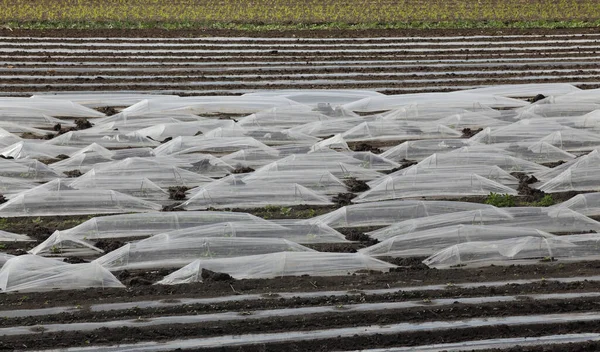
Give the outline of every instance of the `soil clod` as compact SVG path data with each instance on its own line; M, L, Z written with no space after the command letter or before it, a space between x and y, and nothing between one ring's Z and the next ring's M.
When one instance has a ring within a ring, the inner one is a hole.
M81 171L79 170L69 170L71 171L67 171L63 172L67 177L72 178L76 178L82 175Z
M216 272L206 269L203 268L201 274L203 281L231 281L235 279L228 274L224 273Z
M186 199L186 193L189 189L188 187L184 186L176 186L172 187L168 188L169 195L169 199L176 200L182 200Z
M351 200L356 197L356 194L352 193L339 193L338 195L333 197L332 201L340 206L345 206L351 204Z
M362 180L357 180L356 178L352 177L345 180L344 181L350 192L356 193L361 192L363 192L369 190L370 188L366 182Z
M74 121L77 127L77 130L81 130L91 128L93 125L87 119L83 118L80 118Z
M461 138L470 138L482 131L483 129L481 128L477 129L465 128L462 130L462 134Z

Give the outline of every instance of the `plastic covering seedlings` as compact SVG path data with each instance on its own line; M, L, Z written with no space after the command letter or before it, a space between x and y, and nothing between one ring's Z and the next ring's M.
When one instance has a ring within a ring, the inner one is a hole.
M580 194L575 196L568 200L553 206L555 208L567 208L577 212L586 216L600 216L600 192L596 192L592 193Z
M89 214L109 214L135 212L154 212L163 208L158 204L143 200L111 190L71 190L72 191L27 192L17 195L4 204L0 205L0 216L5 217L30 216L82 215Z
M525 229L510 227L478 225L453 225L455 226L444 227L410 233L393 237L367 248L362 249L358 252L375 257L411 257L428 256L433 254L438 251L454 245L467 242L490 241L494 241L528 236L533 237L553 238L557 236L535 229Z
M45 256L45 257L52 256L74 256L79 257L92 256L104 253L104 251L98 248L93 246L86 241L77 238L68 234L67 232L55 231L51 236L34 248L29 251L30 254Z
M267 221L250 214L237 212L200 211L202 212L187 211L189 212L167 212L149 213L129 214L95 217L73 228L63 231L76 238L89 241L110 238L122 238L145 237L171 231L218 223L243 221L248 222L266 223Z
M15 257L9 259L0 270L0 290L3 292L34 292L56 290L68 290L89 288L93 287L100 288L124 288L124 285L119 282L110 272L96 263L74 264L70 264L57 260L30 255L24 255Z
M375 186L357 197L352 201L357 203L364 202L370 202L384 200L423 197L443 197L458 198L471 195L473 196L478 195L484 196L493 192L502 194L517 195L517 191L513 189L496 182L475 174L462 173L444 174L424 174L393 176L386 176Z
M158 268L180 268L199 258L213 259L218 258L230 258L253 255L280 252L314 252L314 250L284 239L255 237L249 238L237 237L233 238L221 237L172 237L167 234L160 234L138 242L130 243L95 260L94 262L111 271Z
M441 269L462 266L501 265L524 264L533 264L542 261L576 261L596 259L600 256L600 250L597 234L586 234L582 235L550 238L544 237L522 237L493 241L469 242L454 245L438 252L423 261L429 267Z
M316 276L333 276L346 275L359 272L378 271L386 272L397 266L357 253L306 252L282 252L272 254L220 259L199 259L167 276L156 284L169 285L198 282L202 282L202 273L203 269L229 274L236 279L255 279L305 275Z
M436 201L406 200L392 200L369 203L364 203L345 206L331 212L309 220L309 221L326 224L334 228L356 227L385 226L411 219L481 209L495 209L495 207L486 204L452 201Z

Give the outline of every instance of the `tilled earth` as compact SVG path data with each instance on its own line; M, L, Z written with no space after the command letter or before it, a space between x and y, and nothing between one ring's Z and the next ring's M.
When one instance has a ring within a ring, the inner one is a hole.
M137 31L85 31L69 30L47 31L13 31L0 29L0 93L24 95L35 92L129 91L164 92L183 94L237 94L260 89L330 89L334 88L369 89L389 93L399 93L455 90L489 85L561 82L574 83L583 88L600 87L598 56L600 35L592 30L516 30L380 31L306 31L284 32L188 31L141 30Z
M401 267L390 273L367 273L341 277L301 277L264 280L231 280L218 275L208 277L203 284L168 286L152 285L171 271L165 270L115 273L129 288L117 289L4 294L0 299L0 349L13 350L57 349L162 351L180 349L215 351L346 351L387 348L391 351L493 350L512 351L594 351L600 349L600 262L569 263L544 261L535 265L442 270L427 269L418 258L391 261ZM229 31L18 31L0 30L0 92L4 95L25 95L38 92L127 91L164 92L187 94L233 94L261 89L336 88L373 89L386 93L454 90L495 84L547 82L569 82L588 89L600 86L598 55L600 35L591 30L417 31L319 31L253 33ZM51 219L8 219L5 230L28 234L41 242L55 230L72 227L90 217L59 217ZM369 244L368 239L355 231L341 231L358 244L320 248L329 251L354 251ZM6 250L16 255L35 245L10 245ZM294 211L290 216L305 217L305 209ZM256 210L257 216L272 217L267 211ZM332 209L312 209L316 216ZM119 246L109 241L103 246Z

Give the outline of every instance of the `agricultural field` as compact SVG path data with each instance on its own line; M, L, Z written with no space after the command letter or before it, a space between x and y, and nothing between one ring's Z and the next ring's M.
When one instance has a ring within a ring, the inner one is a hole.
M213 1L99 0L35 1L0 1L0 350L33 351L484 351L600 351L600 154L600 6L597 1L415 1Z

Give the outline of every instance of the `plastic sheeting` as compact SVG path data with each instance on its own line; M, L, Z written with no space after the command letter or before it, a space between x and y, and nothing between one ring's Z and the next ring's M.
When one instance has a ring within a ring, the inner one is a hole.
M27 192L17 195L4 204L0 205L0 217L37 216L76 215L95 214L104 214L134 212L149 212L161 210L163 208L158 204L146 201L117 192L113 191L99 190L73 190L69 191L53 191Z
M419 124L402 124L392 120L382 120L371 122L364 122L342 133L342 137L348 142L361 141L400 141L420 139L433 139L456 138L460 138L462 134L448 127L438 124L427 125Z
M274 184L299 184L309 189L320 193L332 195L340 193L346 193L348 190L347 186L339 179L329 172L325 171L300 170L300 171L291 170L289 171L282 171L264 172L257 175L255 173L251 173L247 176L243 177L243 182L250 184L253 182L269 183Z
M234 128L235 124L233 120L201 120L201 121L153 124L148 127L135 130L132 134L149 137L154 140L161 141L165 140L167 138L174 138L180 136L194 136L200 134L204 134L216 128Z
M307 107L306 109L292 108L275 108L255 113L239 119L237 125L246 129L263 128L267 127L283 129L291 128L313 122L332 121L338 120L337 118L328 116Z
M528 106L518 109L519 114L516 118L520 118L522 114L526 117L530 115L534 115L540 117L554 117L577 116L581 116L596 110L600 110L600 104L588 103L573 103L569 102L559 103L550 103L553 99L553 97L548 97Z
M161 233L193 227L218 223L243 221L264 223L267 221L250 214L239 212L202 211L200 212L189 211L187 212L169 212L149 213L129 214L95 217L75 227L64 231L70 235L82 240L94 240L110 238L124 238L145 237Z
M95 189L102 190L111 190L142 199L156 202L167 201L169 197L169 193L147 178L139 175L115 177L111 175L96 175L93 170L88 173L67 184L74 189L87 190Z
M515 143L479 144L468 145L451 151L453 153L492 153L509 155L521 159L539 164L546 163L551 163L561 161L567 161L576 158L576 156L550 144L545 142L517 142Z
M55 146L44 144L37 142L25 141L21 141L6 147L0 150L0 155L6 157L10 157L14 159L30 158L41 159L53 159L60 155L68 155L77 152L79 148L60 146Z
M28 236L9 232L0 230L0 242L23 242L34 241L34 239L33 239Z
M198 136L194 137L177 137L170 141L159 146L154 149L154 154L158 156L163 155L198 153L231 153L242 150L260 150L266 153L273 154L277 154L276 150L250 137L213 137L209 138L204 136Z
M335 90L325 89L321 90L317 89L303 90L297 90L292 89L288 90L270 90L244 94L243 97L261 97L280 96L300 103L318 107L322 104L338 105L366 98L367 97L383 96L383 94L377 92L365 90Z
M474 196L478 195L485 196L491 193L496 193L514 195L518 194L515 190L499 183L473 173L461 173L443 174L424 174L393 176L385 176L382 180L377 180L378 184L361 194L352 201L356 203L395 199L422 197L455 197Z
M341 243L348 242L342 234L328 226L321 223L313 223L307 220L275 220L267 222L244 221L219 223L188 228L163 233L173 239L215 237L241 237L250 238L255 237L284 239L293 242L301 244L318 243Z
M151 99L143 100L122 110L120 114L132 116L164 112L200 114L222 113L223 114L248 114L276 107L287 107L299 104L285 98L279 97L255 97L233 96L197 96L187 97L169 96L165 98Z
M404 160L409 160L420 161L436 153L442 153L449 152L456 149L469 146L473 144L471 141L464 139L432 139L430 140L425 140L407 141L389 149L381 154L379 155L381 156L397 162Z
M70 235L67 232L56 231L44 241L29 251L30 254L45 256L74 256L79 257L92 256L104 253L104 251L98 248L93 246L87 242Z
M600 192L593 193L589 193L581 194L575 196L568 200L553 206L555 208L567 208L577 212L586 216L600 216Z
M390 174L388 176L404 176L413 175L415 176L428 174L433 175L437 175L441 177L447 174L466 173L473 173L509 187L514 188L519 184L519 180L507 172L497 166L479 165L461 165L451 166L429 167L423 167L418 164ZM372 188L385 179L379 179L370 182L369 184Z
M486 204L452 201L432 201L410 200L391 200L379 202L356 204L343 207L326 214L310 219L309 221L318 223L318 222L326 224L334 228L355 227L386 226L393 223L418 218L481 209L495 209L495 207Z
M318 138L289 130L283 130L271 127L259 127L251 129L245 129L236 125L234 128L225 129L223 128L217 128L205 133L204 138L236 138L249 137L254 138L260 142L270 146L279 145L295 144L300 145L311 145L318 142Z
M0 268L2 268L6 262L7 261L15 256L4 253L1 253L0 251Z
M439 251L451 246L467 242L486 241L492 241L529 236L534 237L553 238L557 236L535 229L526 229L488 225L453 225L455 226L444 227L410 233L403 235L395 236L372 246L359 250L363 254L376 257L410 257L429 256Z
M527 106L527 102L520 100L484 94L476 94L465 92L457 92L453 93L425 93L393 95L378 97L370 97L357 101L342 105L346 109L357 112L374 112L394 109L413 104L423 104L431 106L453 108L463 108L468 109L478 105L496 108L513 108Z
M27 98L9 97L0 98L0 111L18 111L22 109L36 110L49 116L58 117L104 117L104 114L92 109L83 106L68 100L51 99L47 99L35 97Z
M547 193L551 193L573 191L596 191L600 190L600 180L598 176L600 173L600 165L589 167L570 168L566 170L552 179L537 187L540 190Z
M107 148L147 147L152 147L157 146L159 142L154 141L144 136L133 134L92 133L85 130L81 131L71 131L56 137L44 143L51 145L68 146L83 147L95 143Z
M554 234L563 233L600 232L600 223L567 208L519 207L512 208L497 208L466 211L425 217L399 222L388 227L366 233L371 237L380 240L384 240L399 235L436 228L462 224L469 225L498 225L507 227L536 229Z
M106 178L114 177L117 180L122 177L130 177L142 175L161 187L178 186L185 186L190 187L208 184L214 181L214 180L206 176L190 171L163 163L160 159L146 158L130 158L119 161L99 164L85 174L77 178L82 180L89 179L94 179L99 177Z
M572 170L593 168L600 164L600 153L597 149L588 154L575 159L570 160L564 163L553 168L547 169L547 171L542 171L535 173L535 177L541 182L545 182L550 180L558 176L564 172L568 170Z
M61 177L61 174L54 171L44 164L34 159L10 160L0 158L0 176L17 178L40 182L47 181Z
M262 238L258 237L248 238L238 237L234 238L214 237L173 238L166 234L160 234L135 243L130 243L95 260L94 262L111 271L139 269L162 268L179 268L190 263L199 258L227 258L279 252L314 252L314 250L286 240L273 238Z
M479 165L496 166L508 172L519 172L528 173L543 172L550 169L546 167L533 162L505 155L493 153L445 153L443 154L434 154L418 163L418 168L432 168L445 166L468 165Z
M65 290L82 289L94 287L97 288L125 288L109 271L94 263L76 264L69 264L57 260L30 255L23 255L9 259L0 270L0 289L3 292L34 292L54 290Z
M386 272L397 266L357 253L294 252L284 252L271 254L222 259L214 259L208 260L200 259L167 276L156 284L169 285L198 282L202 282L202 270L205 269L217 272L227 273L236 279L256 279L308 275L316 277L321 276L338 276L351 274L363 271L379 271Z
M558 259L560 261L578 261L598 258L600 254L598 243L598 234L586 234L582 235L549 238L539 237L523 237L494 241L470 242L463 243L452 246L438 252L423 261L429 267L441 269L459 266L508 265L519 263L536 263Z
M329 205L333 204L330 199L298 184L290 183L278 183L274 184L269 182L257 181L246 183L238 176L230 176L201 187L190 191L191 195L188 200L180 205L181 208L188 210L197 210L211 208L254 208L266 206L319 205Z

